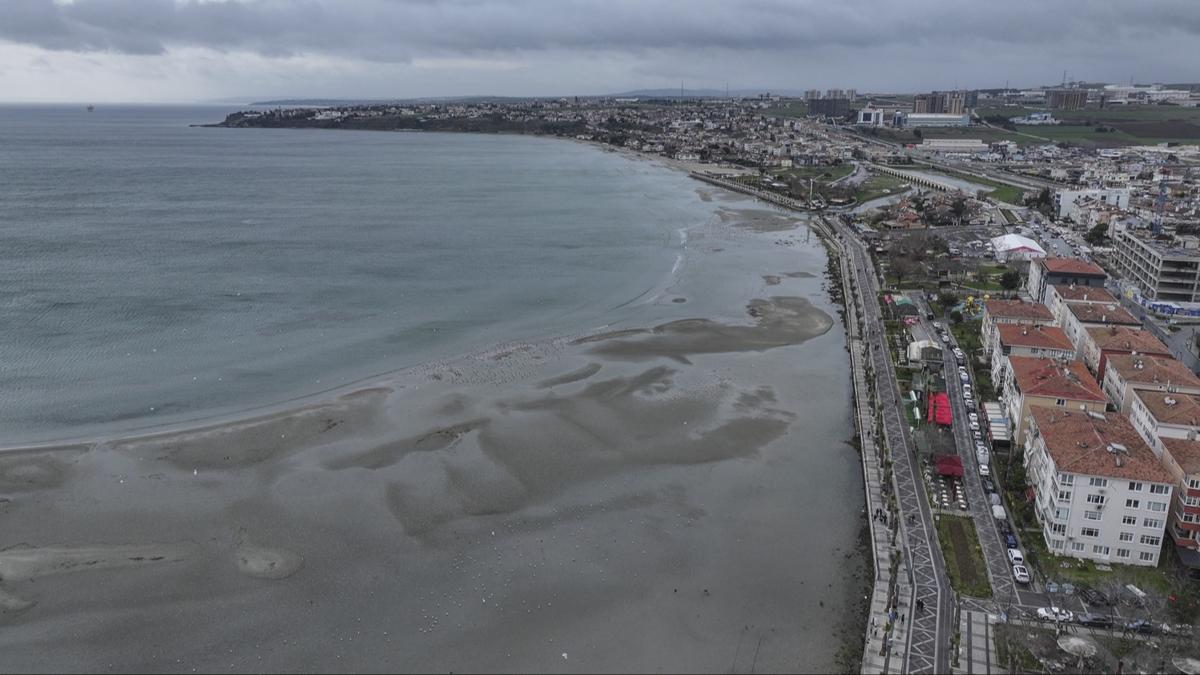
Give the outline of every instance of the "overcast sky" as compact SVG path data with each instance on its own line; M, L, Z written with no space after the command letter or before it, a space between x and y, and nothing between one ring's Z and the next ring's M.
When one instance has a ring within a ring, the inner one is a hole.
M665 87L790 89L838 87L900 92L937 88L1017 86L1059 82L1065 69L1071 77L1091 81L1200 81L1200 0L147 0L0 0L0 101L178 102L289 97L381 98L489 94L514 96L592 94Z

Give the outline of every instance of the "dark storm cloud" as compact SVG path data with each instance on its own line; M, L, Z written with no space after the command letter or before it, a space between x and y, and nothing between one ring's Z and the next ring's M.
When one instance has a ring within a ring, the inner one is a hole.
M774 0L452 0L209 0L74 0L5 0L0 3L0 39L60 51L160 54L177 47L200 47L226 51L245 50L269 56L323 54L378 61L405 61L416 55L476 54L552 50L571 50L637 53L641 50L733 50L751 52L782 50L815 53L826 47L873 49L924 44L932 48L987 48L999 45L1126 49L1154 49L1153 35L1200 35L1200 11L1195 0L1107 2L1100 0L1014 0L1006 2L911 0L907 2Z

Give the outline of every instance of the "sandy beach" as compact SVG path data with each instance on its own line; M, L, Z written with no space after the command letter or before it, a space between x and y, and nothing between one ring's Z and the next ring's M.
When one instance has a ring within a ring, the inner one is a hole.
M857 553L862 490L852 446L844 336L825 285L823 248L796 217L697 184L698 195L717 204L719 217L690 234L682 273L634 319L595 332L500 347L393 375L255 417L0 452L0 671L362 670L367 671L783 671L832 669L841 635L859 630L850 597L870 562Z

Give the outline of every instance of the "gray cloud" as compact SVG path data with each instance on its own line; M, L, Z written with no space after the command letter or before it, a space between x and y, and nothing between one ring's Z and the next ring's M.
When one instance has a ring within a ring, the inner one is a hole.
M404 62L417 53L485 53L560 49L635 52L642 49L767 51L780 49L811 52L826 47L872 48L917 44L936 49L976 44L1036 45L1049 42L1098 41L1115 46L1139 36L1166 33L1200 35L1200 14L1193 0L1167 0L1130 3L1083 0L989 2L917 0L907 2L775 0L442 0L225 0L76 0L67 4L46 0L7 0L0 4L0 39L56 50L156 54L181 46L250 51L271 57L303 53Z

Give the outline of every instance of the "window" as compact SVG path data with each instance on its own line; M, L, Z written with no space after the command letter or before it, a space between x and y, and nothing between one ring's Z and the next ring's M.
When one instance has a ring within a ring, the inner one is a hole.
M1072 492L1069 490L1058 490L1057 500L1060 502L1070 502L1072 497Z
M1159 519L1150 518L1146 518L1143 522L1143 527L1148 528L1157 529L1163 527L1163 520Z
M1073 485L1074 481L1074 474L1060 473L1058 475L1058 482L1062 485L1068 486ZM1197 487L1200 488L1200 481L1196 481L1197 483Z
M1093 487L1107 487L1107 479L1103 478L1095 477L1089 477L1089 485Z
M1127 499L1125 505L1126 508L1132 509L1136 509L1140 508L1140 504L1139 500L1133 499Z
M1091 504L1098 504L1102 505L1106 502L1106 498L1104 495L1094 494L1089 494L1086 501Z
M1085 527L1080 529L1080 536L1094 538L1099 536L1099 530L1095 528Z
M1125 548L1118 548L1116 551L1116 556L1119 558L1130 558L1130 550Z
M1071 549L1072 547L1072 551L1081 552L1085 550L1085 545L1081 542L1072 542Z
M1060 539L1051 539L1051 548L1054 549L1059 550L1063 549L1064 545L1064 541Z
M1168 494L1170 490L1170 486L1162 484L1152 484L1149 490L1151 494L1158 494L1163 495Z
M1157 536L1145 535L1140 536L1140 544L1148 546L1159 546L1161 543L1161 538Z
M1093 554L1108 556L1110 552L1110 548L1108 546L1094 545L1092 549Z
M1085 519L1097 521L1101 520L1102 516L1102 511L1087 511L1083 514Z
M1122 517L1122 525L1136 525L1136 516L1126 515Z
M1183 503L1188 506L1200 506L1200 498L1196 497L1187 496L1183 496L1182 499Z
M1054 518L1057 520L1062 520L1067 518L1069 513L1069 509L1060 508L1056 508L1054 514Z
M1187 482L1188 488L1193 489L1200 489L1200 479L1194 478L1189 478ZM1060 473L1060 478L1062 475Z
M1055 402L1055 405L1060 406L1065 406L1066 404L1066 400L1061 398L1057 398Z
M1139 482L1132 482L1132 481L1128 483L1128 490L1132 492L1138 492L1142 491L1143 487L1143 483Z
M1131 532L1121 532L1119 535L1119 541L1124 542L1132 542L1134 539L1134 534Z
M1196 514L1188 513L1183 513L1180 517L1181 521L1188 523L1192 523L1197 522L1197 518Z
M1139 552L1139 560L1141 561L1148 562L1153 561L1156 556L1156 552L1144 552Z
M1167 509L1167 504L1164 502L1150 501L1146 504L1149 511L1156 512L1165 512Z
M1054 534L1064 535L1066 532L1066 525L1059 523L1051 523L1050 526L1051 532Z

